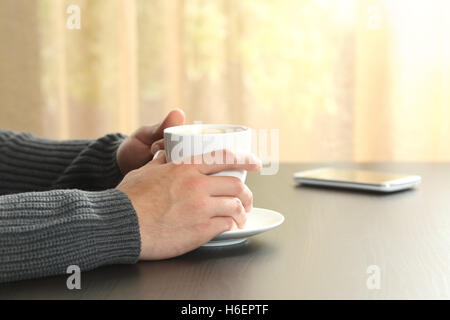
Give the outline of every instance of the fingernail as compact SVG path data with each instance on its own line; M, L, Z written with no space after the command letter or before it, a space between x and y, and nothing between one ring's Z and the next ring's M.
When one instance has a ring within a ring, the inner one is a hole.
M157 159L159 155L162 151L163 153L163 150L160 150L156 151L156 153L154 155L152 160L156 159L156 157Z
M157 144L155 144L151 146L151 153L156 154L160 149L159 145Z

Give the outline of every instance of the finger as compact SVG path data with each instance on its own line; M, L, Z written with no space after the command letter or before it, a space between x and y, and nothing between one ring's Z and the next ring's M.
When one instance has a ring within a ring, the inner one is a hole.
M228 216L232 217L236 224L241 229L245 227L246 219L246 215L245 210L239 198L233 197L212 197L208 199L209 204L208 207L211 208L208 212L212 217L217 216Z
M250 212L252 209L253 199L253 195L251 191L239 178L227 176L210 176L206 177L207 182L206 187L211 196L225 196L236 197L240 199L243 205L246 212Z
M191 163L195 164L200 172L208 175L217 173L222 171L229 170L236 170L259 171L262 166L261 160L253 154L249 153L234 153L228 150L217 150L203 155L195 156L190 159Z
M150 150L152 154L156 154L157 151L160 150L164 149L164 141L165 140L161 139L154 142L153 143Z
M183 125L185 121L185 116L184 112L180 109L175 109L170 111L163 121L156 125L146 126L141 127L135 134L136 138L148 145L151 146L153 142L162 138L163 138L163 132L165 128L181 125Z
M232 230L235 226L235 224L234 220L230 217L214 217L210 219L210 224L208 227L205 232L206 242L212 239L218 235L224 232Z

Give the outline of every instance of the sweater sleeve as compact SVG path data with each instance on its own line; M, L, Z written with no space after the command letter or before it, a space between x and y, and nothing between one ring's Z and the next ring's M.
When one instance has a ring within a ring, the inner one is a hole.
M133 263L137 262L140 251L140 241L138 220L132 205L126 194L115 188L96 192L76 190L57 190L42 192L31 192L0 196L0 282L12 281L61 274L65 274L69 265L78 265L83 272L103 265Z
M125 137L120 134L110 134L95 140L79 140L57 141L40 138L28 133L20 133L0 130L0 195L5 194L33 191L44 191L56 189L64 189L103 190L115 187L122 180L122 175L116 161L116 150Z

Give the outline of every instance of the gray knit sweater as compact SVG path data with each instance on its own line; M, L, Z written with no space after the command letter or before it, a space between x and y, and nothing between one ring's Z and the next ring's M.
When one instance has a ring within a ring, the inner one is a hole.
M136 214L127 195L114 188L120 181L122 176L116 162L116 150L125 137L119 134L110 134L96 140L53 141L36 137L30 134L0 130L0 282L10 281L61 274L65 274L69 265L77 265L84 271L106 264L135 263L139 257L140 249L139 227Z

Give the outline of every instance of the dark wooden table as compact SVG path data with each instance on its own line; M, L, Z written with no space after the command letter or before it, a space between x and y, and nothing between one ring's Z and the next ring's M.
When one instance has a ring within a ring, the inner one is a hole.
M164 261L102 267L93 271L82 273L81 290L67 290L66 276L62 276L4 284L0 284L0 298L63 299L310 299L438 298L450 299L450 164L399 164L334 164L341 167L354 167L422 175L423 182L417 189L388 195L369 193L296 186L292 179L293 172L322 166L317 164L282 164L277 175L271 176L249 175L248 184L254 194L256 207L270 208L283 213L286 219L283 225L266 233L250 238L247 243L228 248L201 248L183 256ZM380 289L369 289L366 283L369 276L366 269L373 264L380 270Z

